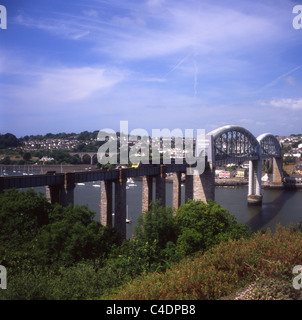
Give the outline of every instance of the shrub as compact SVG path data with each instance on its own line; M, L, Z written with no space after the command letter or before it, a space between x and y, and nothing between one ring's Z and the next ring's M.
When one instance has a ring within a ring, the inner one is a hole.
M188 200L187 203L179 207L175 219L175 223L177 230L177 245L180 251L187 255L200 250L204 251L221 242L230 239L238 239L243 236L248 236L250 233L247 226L239 224L235 219L236 218L220 205L213 201L211 201L207 204L201 201Z
M267 282L268 287L273 289L269 295L276 298L290 297L284 284L289 283L293 280L292 270L295 265L301 264L302 258L302 233L281 227L277 227L275 235L269 232L265 234L257 233L248 238L242 238L238 240L231 239L211 248L203 254L199 252L193 257L188 257L164 273L153 273L136 279L117 294L112 296L113 299L178 299L218 299L233 294L248 284L254 283L256 279L263 279L263 283ZM284 294L280 297L276 291L281 289ZM265 287L259 285L262 297Z

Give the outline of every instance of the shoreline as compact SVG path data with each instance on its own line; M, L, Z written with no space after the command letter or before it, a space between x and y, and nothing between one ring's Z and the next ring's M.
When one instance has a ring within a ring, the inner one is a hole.
M83 164L73 165L68 164L64 165L15 165L17 164L6 165L2 164L4 165L0 165L1 170L5 169L14 170L17 172L30 172L34 174L44 174L48 171L55 171L58 173L77 172L79 171L84 172L88 170L97 170L96 165ZM239 180L230 178L231 179L215 179L215 187L248 187L248 179ZM266 183L262 183L262 189L289 190L302 190L302 185L285 184L279 185L270 185ZM167 176L166 183L172 183L172 176ZM141 180L141 177L139 177L134 180ZM186 182L182 177L182 183Z

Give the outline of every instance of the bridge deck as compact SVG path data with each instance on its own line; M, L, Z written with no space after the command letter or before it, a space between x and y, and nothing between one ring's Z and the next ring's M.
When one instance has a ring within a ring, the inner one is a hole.
M28 188L32 187L61 185L65 183L66 174L64 173L50 173L48 174L35 175L25 176L10 176L0 177L0 190L12 188ZM88 182L92 181L113 180L111 181L118 180L120 177L121 169L115 169L113 170L96 170L84 172L77 172L67 173L68 174L72 175L72 183ZM144 176L155 176L161 174L161 166L148 166L140 168L130 168L122 169L123 174L123 178L137 177ZM184 164L180 165L173 164L165 166L165 173L178 172L185 172L188 165Z

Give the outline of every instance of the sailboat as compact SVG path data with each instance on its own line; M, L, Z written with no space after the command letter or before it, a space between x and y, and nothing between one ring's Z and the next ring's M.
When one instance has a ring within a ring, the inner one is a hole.
M127 181L127 186L130 187L136 187L137 185L137 183L136 185L133 179L134 178L128 178Z

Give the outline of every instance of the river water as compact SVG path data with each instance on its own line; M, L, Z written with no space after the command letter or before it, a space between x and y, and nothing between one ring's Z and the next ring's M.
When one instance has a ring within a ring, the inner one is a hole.
M235 216L238 222L247 225L254 231L270 228L273 231L278 223L287 227L291 222L295 224L302 221L302 190L276 190L262 189L263 201L262 206L247 206L247 185L240 187L216 187L215 194L215 200ZM96 212L95 219L100 222L100 181L90 182L84 184L75 186L74 203L80 205L87 205L89 209ZM127 238L131 237L137 224L137 218L141 215L142 189L142 185L141 181L135 181L136 186L132 186L127 189L127 214L132 223L127 225ZM172 206L172 183L166 183L166 204ZM181 186L181 195L182 203L184 203L185 186ZM45 187L36 188L37 191L45 193ZM7 172L10 175L14 173Z
M247 186L240 187L216 187L215 194L215 200L235 216L238 222L247 225L254 231L270 228L273 232L278 223L287 227L291 222L295 224L302 221L302 191L276 190L262 189L263 201L262 206L247 206ZM140 181L135 181L136 186L127 189L127 205L128 217L133 222L127 225L127 237L131 237L134 232L134 228L137 224L137 219L141 213L141 205L142 185ZM96 183L86 183L85 186L77 185L75 189L75 204L88 204L89 208L97 213L95 218L99 221L100 187L96 187ZM167 182L167 187L166 204L172 206L172 184ZM182 203L184 203L185 186L182 186L181 195Z

